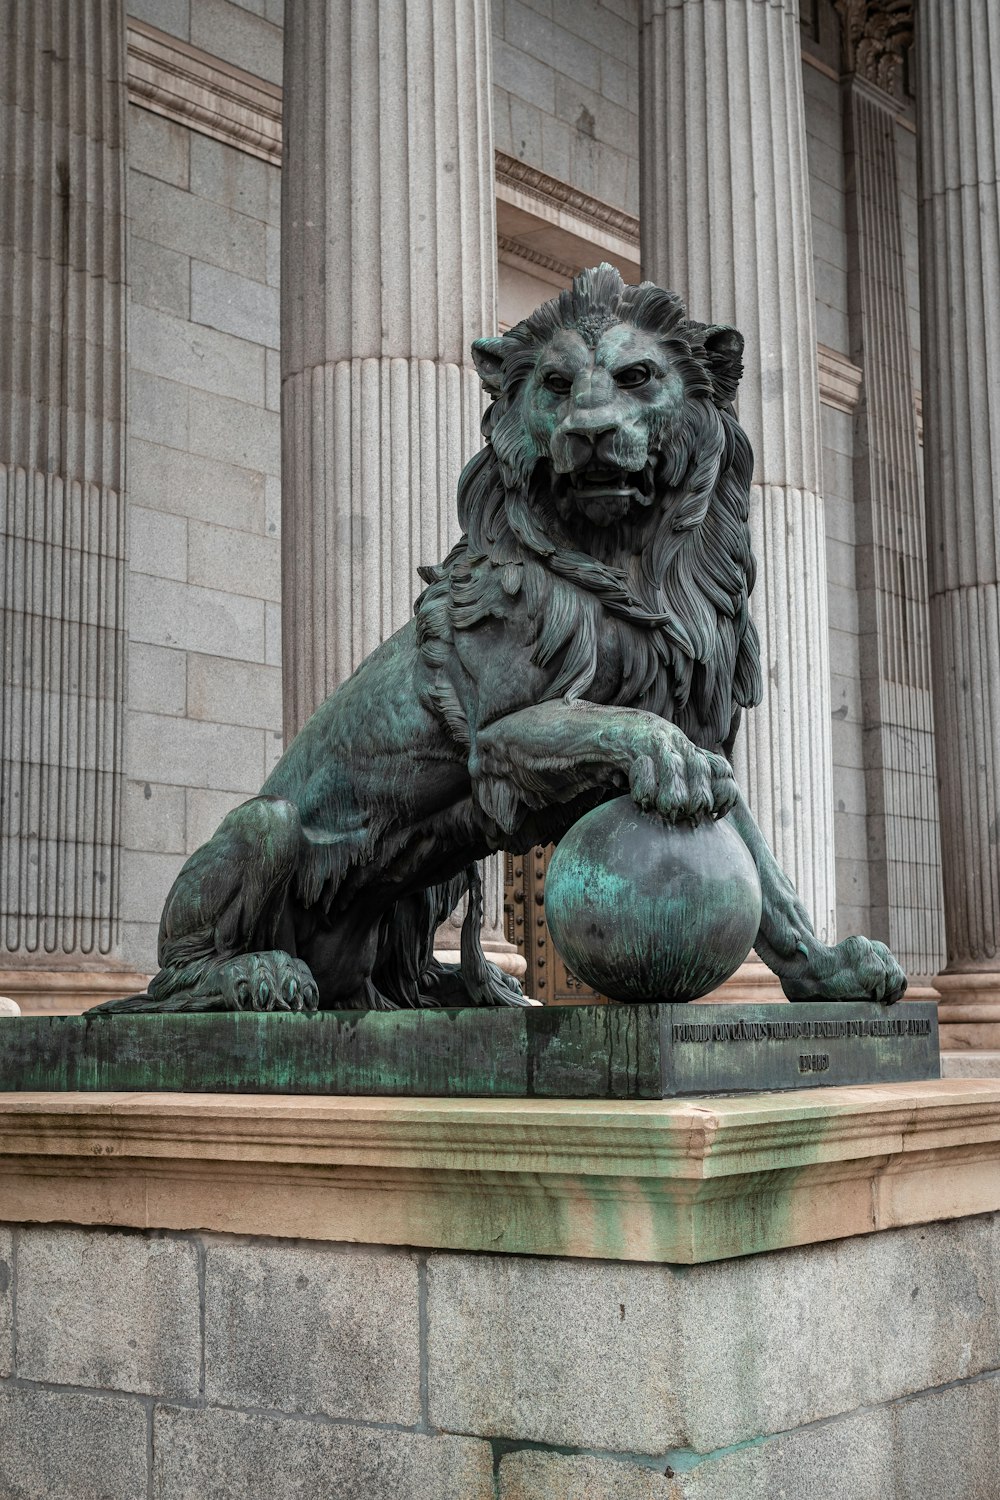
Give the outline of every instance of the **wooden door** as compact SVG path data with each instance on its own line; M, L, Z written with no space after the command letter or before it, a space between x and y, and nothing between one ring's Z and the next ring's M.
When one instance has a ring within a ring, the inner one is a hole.
M527 994L549 1005L603 1003L605 998L599 995L566 967L553 942L544 915L544 888L545 876L554 845L536 846L523 856L505 855L505 909L508 939L515 944L527 962L527 971L522 983Z

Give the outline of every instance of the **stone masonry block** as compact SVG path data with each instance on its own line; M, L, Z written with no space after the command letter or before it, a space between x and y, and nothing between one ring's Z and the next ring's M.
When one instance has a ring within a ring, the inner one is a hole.
M0 1227L0 1377L11 1375L13 1366L12 1333L12 1286L13 1240L12 1231Z
M280 169L266 162L206 136L192 134L191 140L191 191L226 208L277 227L280 223Z
M260 662L264 655L264 608L262 599L145 575L141 588L132 588L129 600L129 638L151 644Z
M18 1254L17 1322L17 1374L28 1379L161 1395L196 1396L199 1385L200 1349L197 1250L192 1242L135 1234L61 1228L26 1228L21 1231Z
M541 60L531 57L502 40L494 38L493 47L493 75L496 86L550 114L555 112L554 71Z
M897 1500L890 1447L890 1417L885 1408L797 1431L787 1432L761 1442L743 1444L734 1450L711 1456L678 1473L668 1500L788 1500L891 1500ZM941 1492L937 1481L918 1493L920 1500L930 1500Z
M429 1260L428 1287L430 1420L443 1429L559 1444L658 1454L681 1439L678 1392L684 1390L677 1363L679 1303L674 1293L675 1279L668 1269L618 1263L435 1254Z
M280 602L280 543L276 538L190 521L187 580L192 584L218 590L220 586L229 594L237 594L258 601L262 599Z
M271 1418L217 1410L182 1410L161 1407L155 1412L153 1500L314 1500L444 1500L495 1500L490 1444L474 1439L424 1435L375 1428Z
M187 579L188 554L187 521L184 517L132 504L128 514L129 536L129 567L132 574L144 574L183 581ZM136 580L132 588L140 588L141 584Z
M676 1500L677 1492L673 1481L662 1472L632 1463L581 1455L563 1455L535 1450L521 1450L503 1455L499 1465L499 1500Z
M277 84L282 82L282 33L278 27L225 0L200 0L192 7L191 40L193 44L251 73Z
M191 264L191 321L217 329L253 343L263 344L276 349L279 341L278 290L263 283L195 260Z
M136 779L186 787L202 787L250 796L258 791L263 779L264 756L263 731L248 729L234 730L232 726L169 718L158 715L131 713L126 721L126 773Z
M133 502L175 513L208 520L237 529L262 530L264 511L264 475L202 456L185 453L131 436L129 443L129 488Z
M166 898L181 868L184 858L183 852L165 854L133 849L122 852L122 887L121 908L123 920L131 922L148 923L158 922Z
M129 438L138 437L173 448L186 450L189 442L189 386L130 367L128 382L129 422Z
M182 188L188 187L189 169L189 145L193 137L191 131L159 115L133 105L128 109L128 159L129 167Z
M163 854L176 854L184 852L186 811L184 788L158 785L147 782L126 781L124 791L122 843L125 849Z
M248 664L225 658L191 654L188 659L189 671L188 713L193 718L236 725L269 729L282 727L281 670L259 664Z
M260 406L264 403L264 351L258 344L201 325L197 326L151 308L133 306L130 321L130 356L135 365L147 372L191 385L195 388Z
M128 0L126 11L128 15L147 22L172 35L190 41L190 0Z
M146 241L263 281L266 268L266 225L261 221L144 174L131 172L129 186L129 211L132 233Z
M190 433L190 451L252 471L262 472L273 477L280 476L280 421L277 414L260 407L220 396L199 394L192 402ZM272 351L265 352L265 361Z
M995 1373L983 1380L966 1383L947 1391L925 1393L912 1400L900 1402L891 1409L892 1431L892 1460L898 1500L933 1500L936 1488L946 1488L949 1495L962 1500L995 1500L1000 1493L1000 1378ZM941 1476L947 1476L945 1483L936 1485Z
M1000 1261L1000 1222L986 1217L950 1221L693 1267L681 1273L684 1285L682 1402L690 1445L700 1453L953 1381L1000 1365L1000 1307L997 1290Z
M139 1401L69 1393L51 1393L40 1390L0 1387L0 1492L6 1500L145 1500L147 1493L146 1413Z
M129 287L131 304L152 307L185 319L190 315L190 256L154 243L133 233L129 241Z
M189 788L184 791L186 807L186 818L185 847L188 854L192 853L209 839L217 830L226 814L246 799L246 794Z
M636 49L637 17L626 19L600 0L573 0L570 4L562 3L558 6L557 17L561 24L587 40L602 51L632 66L636 66Z
M131 640L128 655L128 707L133 710L181 716L186 713L187 676L186 655L183 650L158 646Z
M308 1247L214 1244L207 1249L205 1297L206 1339L206 1393L209 1403L411 1425L420 1419L420 1368L417 1264L407 1255Z

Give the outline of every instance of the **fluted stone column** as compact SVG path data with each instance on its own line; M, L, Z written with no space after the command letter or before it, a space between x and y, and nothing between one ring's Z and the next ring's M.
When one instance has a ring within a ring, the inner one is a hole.
M32 998L51 970L70 989L75 972L115 969L119 942L119 861L125 632L124 625L125 542L123 450L125 295L124 242L124 26L121 0L7 0L0 10L0 659L0 991Z
M735 756L738 777L764 833L813 915L817 932L827 942L835 937L835 899L830 689L811 234L798 16L796 0L643 0L640 119L642 265L645 276L680 293L696 319L736 324L746 338L746 369L737 406L755 452L751 523L759 574L751 608L760 633L765 693L763 702L746 717Z
M495 327L496 269L488 0L298 0L286 13L284 76L284 159L282 224L283 622L284 723L288 739L318 704L377 644L406 622L420 587L417 565L439 561L457 538L456 491L460 469L481 443L482 392L469 354L472 340ZM519 963L502 932L502 882L498 859L486 864L484 946Z
M921 305L930 610L948 963L936 983L944 998L940 1011L942 1045L1000 1047L1000 526L1000 380L997 373L996 315L1000 300L1000 198L998 194L998 124L994 91L1000 66L1000 7L995 0L920 0L917 37L921 220Z
M914 399L896 143L898 109L887 67L866 66L861 44L853 49L855 70L842 86L848 173L849 300L852 360L865 371L860 403L855 417L854 498L857 543L865 770L869 828L868 857L872 923L870 935L888 943L913 981L928 983L944 962L940 847L927 612L926 531Z

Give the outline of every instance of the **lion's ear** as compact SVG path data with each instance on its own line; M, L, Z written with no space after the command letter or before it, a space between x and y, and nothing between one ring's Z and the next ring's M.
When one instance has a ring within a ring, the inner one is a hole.
M503 361L505 349L503 337L488 337L475 340L471 346L474 363L486 390L490 395L497 396L501 394L501 382Z
M712 382L715 401L719 404L729 404L735 401L738 385L743 373L744 338L738 330L728 325L710 325L705 328L704 343L706 358Z

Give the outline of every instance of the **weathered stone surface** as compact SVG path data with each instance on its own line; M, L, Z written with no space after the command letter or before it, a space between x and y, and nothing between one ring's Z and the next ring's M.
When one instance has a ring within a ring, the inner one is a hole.
M420 1419L418 1278L415 1260L404 1254L245 1244L212 1244L206 1252L206 1394L209 1401L231 1406L249 1406L411 1425Z
M200 1358L197 1253L194 1243L143 1235L63 1228L27 1228L22 1231L18 1249L17 1374L28 1379L164 1395L191 1396L198 1394Z
M849 1239L781 1253L710 1263L683 1271L653 1266L605 1266L606 1275L580 1262L433 1256L429 1272L430 1418L443 1428L560 1444L657 1454L676 1444L704 1452L789 1429L977 1374L1000 1365L1000 1318L996 1286L1000 1255L1000 1222L984 1216Z
M4 1387L0 1389L0 1492L6 1500L146 1500L147 1416L139 1401Z
M984 1216L857 1237L775 1255L749 1257L693 1268L683 1276L683 1357L676 1374L690 1445L701 1451L743 1441L979 1373L1000 1364L997 1282L1000 1269L1000 1224Z
M642 1266L606 1263L599 1267L579 1261L434 1255L428 1269L430 1422L445 1429L613 1450L658 1453L683 1439L678 1393L684 1386L677 1367L680 1302L671 1273Z
M899 1403L892 1408L892 1462L898 1500L928 1500L945 1487L937 1482L946 1475L947 1494L963 1500L995 1500L1000 1493L1000 1379L994 1375L986 1379Z
M422 1435L380 1429L271 1419L228 1412L158 1409L154 1418L154 1500L317 1500L419 1500L493 1500L492 1452L488 1443L472 1439Z
M12 1283L13 1237L9 1229L0 1229L0 1376L9 1376L13 1370L12 1325ZM0 1017L8 1018L0 996ZM11 1006L16 1002L7 1001Z
M889 1410L880 1409L738 1447L717 1457L712 1455L686 1471L678 1470L670 1500L803 1500L898 1500L930 1500L942 1493L941 1474L937 1469L925 1476L925 1487L911 1495L899 1496L894 1483ZM951 1489L950 1478L946 1483L946 1494L956 1496L962 1492Z
M522 1450L503 1456L499 1466L499 1500L679 1500L679 1493L674 1481L659 1471L628 1462L577 1455L567 1456L535 1450Z

